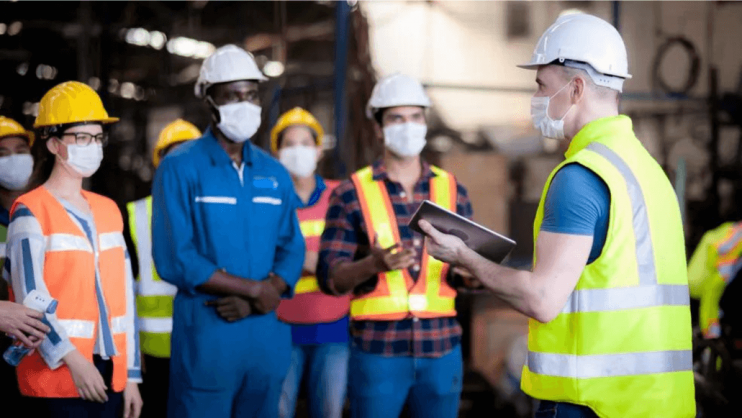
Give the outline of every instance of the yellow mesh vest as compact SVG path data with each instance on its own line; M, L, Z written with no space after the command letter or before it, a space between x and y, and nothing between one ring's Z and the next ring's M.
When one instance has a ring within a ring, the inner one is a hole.
M552 178L562 166L572 163L581 164L599 175L608 186L611 198L608 231L602 254L592 263L587 265L561 313L546 325L531 319L529 325L529 352L522 379L522 390L536 399L566 402L588 406L602 418L645 417L695 417L694 384L692 366L692 336L683 230L676 196L664 172L635 137L630 119L624 116L599 119L587 125L573 138L564 163L553 171L545 186L534 224L534 238L537 239L543 218L544 202Z

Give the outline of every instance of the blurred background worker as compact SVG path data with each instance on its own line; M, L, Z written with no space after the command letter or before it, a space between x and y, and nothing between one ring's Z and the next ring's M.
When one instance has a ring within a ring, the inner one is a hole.
M406 75L394 74L380 80L375 86L367 108L368 118L374 118L376 135L386 145L383 158L353 174L351 180L343 182L333 193L322 237L318 273L320 286L329 294L351 294L351 327L352 343L349 370L349 392L353 417L390 417L399 415L407 402L413 417L457 417L463 375L460 343L462 330L456 319L455 298L456 294L447 265L428 257L421 235L407 227L412 215L423 200L429 199L465 217L471 217L472 209L465 189L448 173L421 160L420 154L426 144L426 109L432 105L418 80Z
M15 120L0 115L0 267L3 279L0 283L0 333L0 352L4 352L12 341L5 333L21 339L26 344L36 346L43 340L43 334L50 329L38 320L43 318L43 314L8 300L8 284L10 272L5 269L6 242L10 211L12 204L22 193L28 182L33 170L33 159L30 151L33 141L33 134L27 131ZM8 405L20 405L20 395L14 368L0 359L0 392ZM35 333L39 337L34 343L25 336Z
M34 398L24 413L30 416L61 417L119 417L123 407L125 418L138 418L142 405L137 383L141 382L140 355L136 332L136 316L132 275L123 234L123 222L120 211L111 199L81 189L83 180L96 172L103 158L103 147L108 141L102 125L118 121L106 112L97 93L85 84L72 81L54 86L41 100L34 128L41 132L34 146L36 164L30 192L19 197L13 205L8 234L8 250L13 294L20 302L33 289L58 301L56 313L44 316L52 329L37 351L23 359L17 367L21 394Z
M161 279L157 274L152 258L151 220L152 216L152 195L127 204L128 230L133 246L132 266L136 263L137 279L136 294L140 344L143 357L143 372L146 376L141 386L143 400L148 405L143 411L142 417L165 417L169 382L173 303L177 288ZM165 127L160 133L152 155L153 166L157 168L161 160L168 153L186 141L199 138L202 134L194 125L179 118Z
M295 295L292 299L282 301L277 311L278 318L292 325L292 341L293 345L290 368L283 386L279 410L280 418L290 418L294 416L299 390L306 371L308 386L309 415L313 418L341 418L346 395L349 349L348 324L349 296L336 297L323 294L318 286L316 275L320 237L324 229L325 219L331 193L340 183L325 179L315 173L318 161L322 154L324 130L315 117L304 109L297 107L283 114L278 120L271 132L271 149L291 175L296 192L301 202L301 207L297 212L307 248L302 276L294 290Z
M546 137L570 142L565 161L554 169L545 186L534 225L535 249L533 271L517 271L492 263L467 248L459 238L441 233L424 221L421 226L430 236L430 252L435 258L466 267L497 296L531 318L529 325L529 352L522 379L523 391L541 401L537 417L693 417L695 412L691 324L683 231L676 195L664 172L635 136L630 118L618 114L618 100L625 79L629 78L626 48L618 31L608 23L587 13L561 16L540 38L530 63L521 67L536 70L538 89L532 99L531 111L534 123Z
M251 55L237 46L228 45L218 49L203 62L195 88L196 96L203 99L211 111L213 123L200 139L182 145L163 160L156 173L153 188L153 256L159 277L179 288L174 303L170 386L168 408L168 417L277 417L281 387L289 366L291 353L290 326L279 321L274 313L282 297L290 297L301 273L305 248L295 211L299 205L290 176L280 163L249 141L261 124L261 109L258 94L258 82L265 79Z
M708 339L721 337L720 319L722 312L719 305L728 283L733 280L742 267L742 222L728 222L704 234L689 262L688 269L689 288L691 297L700 300L699 315L699 323L703 336Z

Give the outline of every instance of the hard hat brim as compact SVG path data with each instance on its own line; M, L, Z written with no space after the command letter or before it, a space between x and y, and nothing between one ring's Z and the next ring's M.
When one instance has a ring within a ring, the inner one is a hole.
M115 123L120 121L120 118L116 117L110 117L108 118L92 120L88 120L76 122L59 123L53 124L34 124L33 127L35 129L52 126L65 125L73 123L95 123L110 124Z

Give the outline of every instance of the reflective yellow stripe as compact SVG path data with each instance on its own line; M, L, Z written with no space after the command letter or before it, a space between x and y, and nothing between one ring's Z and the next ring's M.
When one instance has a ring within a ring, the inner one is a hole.
M300 279L295 286L294 292L297 294L316 292L320 290L318 284L317 278L314 276L305 276Z
M398 295L396 296L385 296L369 298L354 299L351 304L351 317L354 317L366 315L377 315L390 314L408 311L408 301L406 295Z
M424 255L427 265L426 285L427 307L423 310L438 312L448 312L455 310L455 302L453 297L440 297L441 281L445 280L444 267L444 263L429 256L426 251ZM450 174L432 165L431 169L436 176L431 181L431 198L433 202L451 211L456 212L455 202L451 198L456 195L456 191L450 189L456 185Z
M300 222L300 227L303 237L308 238L317 237L321 236L325 226L325 222L324 218L319 220L305 220Z
M370 235L369 239L373 245L374 233L377 237L380 247L387 248L399 242L395 237L398 233L398 226L396 220L389 212L386 202L391 203L383 182L378 182L373 180L373 168L369 166L358 172L358 176L362 190L364 201L367 206L371 223L368 227ZM402 270L396 270L381 275L386 277L390 297L403 297L406 303L407 287Z

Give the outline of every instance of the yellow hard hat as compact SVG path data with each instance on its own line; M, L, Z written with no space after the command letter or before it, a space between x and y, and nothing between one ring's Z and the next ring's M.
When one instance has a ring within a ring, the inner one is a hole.
M199 138L203 135L198 128L189 122L181 119L177 119L166 126L160 133L153 152L153 163L156 168L159 164L161 158L159 153L174 144Z
M276 124L271 131L271 148L274 153L278 151L278 138L281 132L290 126L295 125L302 125L306 126L315 132L317 139L316 141L318 146L321 146L323 141L324 131L321 125L313 115L307 111L299 107L296 107L291 110L281 115Z
M2 116L0 116L0 139L3 138L13 136L24 137L29 141L29 145L33 144L34 137L32 133L24 129L22 125L13 119Z
M117 122L120 118L110 117L105 109L99 96L92 88L83 83L75 81L68 81L55 86L44 95L39 104L39 112L33 127L37 128L84 122L99 122L105 124Z

